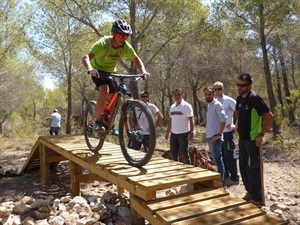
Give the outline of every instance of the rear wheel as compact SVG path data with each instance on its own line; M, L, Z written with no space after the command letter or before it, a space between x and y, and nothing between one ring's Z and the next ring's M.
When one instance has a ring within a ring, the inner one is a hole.
M119 140L123 155L130 165L137 167L141 167L149 162L154 152L156 143L156 132L153 115L152 114L145 103L137 100L133 100L128 103L126 103L122 106L120 122L119 123Z
M92 151L99 151L103 146L106 135L106 133L99 133L94 131L93 126L93 118L95 114L96 106L96 101L93 101L89 102L86 108L85 115L84 130L84 134L85 138L88 148Z

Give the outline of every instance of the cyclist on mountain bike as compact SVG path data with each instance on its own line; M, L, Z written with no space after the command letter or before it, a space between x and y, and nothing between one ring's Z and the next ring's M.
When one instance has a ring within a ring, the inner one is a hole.
M117 91L115 87L115 83L110 79L103 77L101 77L101 73L113 73L115 70L118 61L125 57L129 59L134 63L137 68L144 76L145 80L149 79L150 75L146 70L144 65L142 61L138 56L132 46L126 41L132 32L131 27L125 20L117 20L113 23L111 31L113 36L106 36L99 39L91 48L89 53L85 55L82 59L83 66L88 70L91 77L96 86L99 93L96 110L94 118L95 122L94 121L93 128L97 131L103 131L106 129L101 121L102 114L104 110L106 101L109 95Z

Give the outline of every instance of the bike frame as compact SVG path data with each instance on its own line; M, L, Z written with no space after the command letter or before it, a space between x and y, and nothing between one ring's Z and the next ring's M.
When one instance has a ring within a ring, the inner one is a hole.
M110 96L110 101L109 99L108 103L104 109L104 112L109 112L109 116L110 116L107 124L105 124L107 122L103 121L107 128L107 131L109 131L111 130L113 125L113 120L114 122L118 109L118 108L120 104L120 100L122 93L119 91L117 91Z
M109 133L112 129L113 124L115 120L115 118L118 112L118 109L120 105L121 99L124 94L126 94L131 97L131 96L130 92L127 92L127 88L123 88L122 85L124 83L122 79L121 80L118 84L118 90L110 95L110 98L107 103L104 109L102 116L102 121L107 128L105 134L105 135ZM105 112L109 112L109 118L108 122L104 120L103 115L104 117ZM122 75L118 76L111 74L112 75L121 78L127 76L129 75ZM89 124L93 124L94 120L95 119L92 119ZM131 75L134 77L136 77L136 75Z

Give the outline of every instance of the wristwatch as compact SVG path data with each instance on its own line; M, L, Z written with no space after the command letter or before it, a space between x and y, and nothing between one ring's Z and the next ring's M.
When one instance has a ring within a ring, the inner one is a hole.
M189 133L192 135L194 135L194 132L190 131Z

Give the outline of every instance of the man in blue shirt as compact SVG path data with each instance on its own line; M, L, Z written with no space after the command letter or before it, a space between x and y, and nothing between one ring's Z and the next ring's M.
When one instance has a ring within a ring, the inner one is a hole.
M223 159L222 154L223 132L226 124L227 116L221 102L214 98L214 91L212 87L206 87L204 90L204 94L206 102L208 103L206 131L206 136L208 143L210 152L211 152L213 159L218 171L221 175L222 187L225 187L225 171Z

